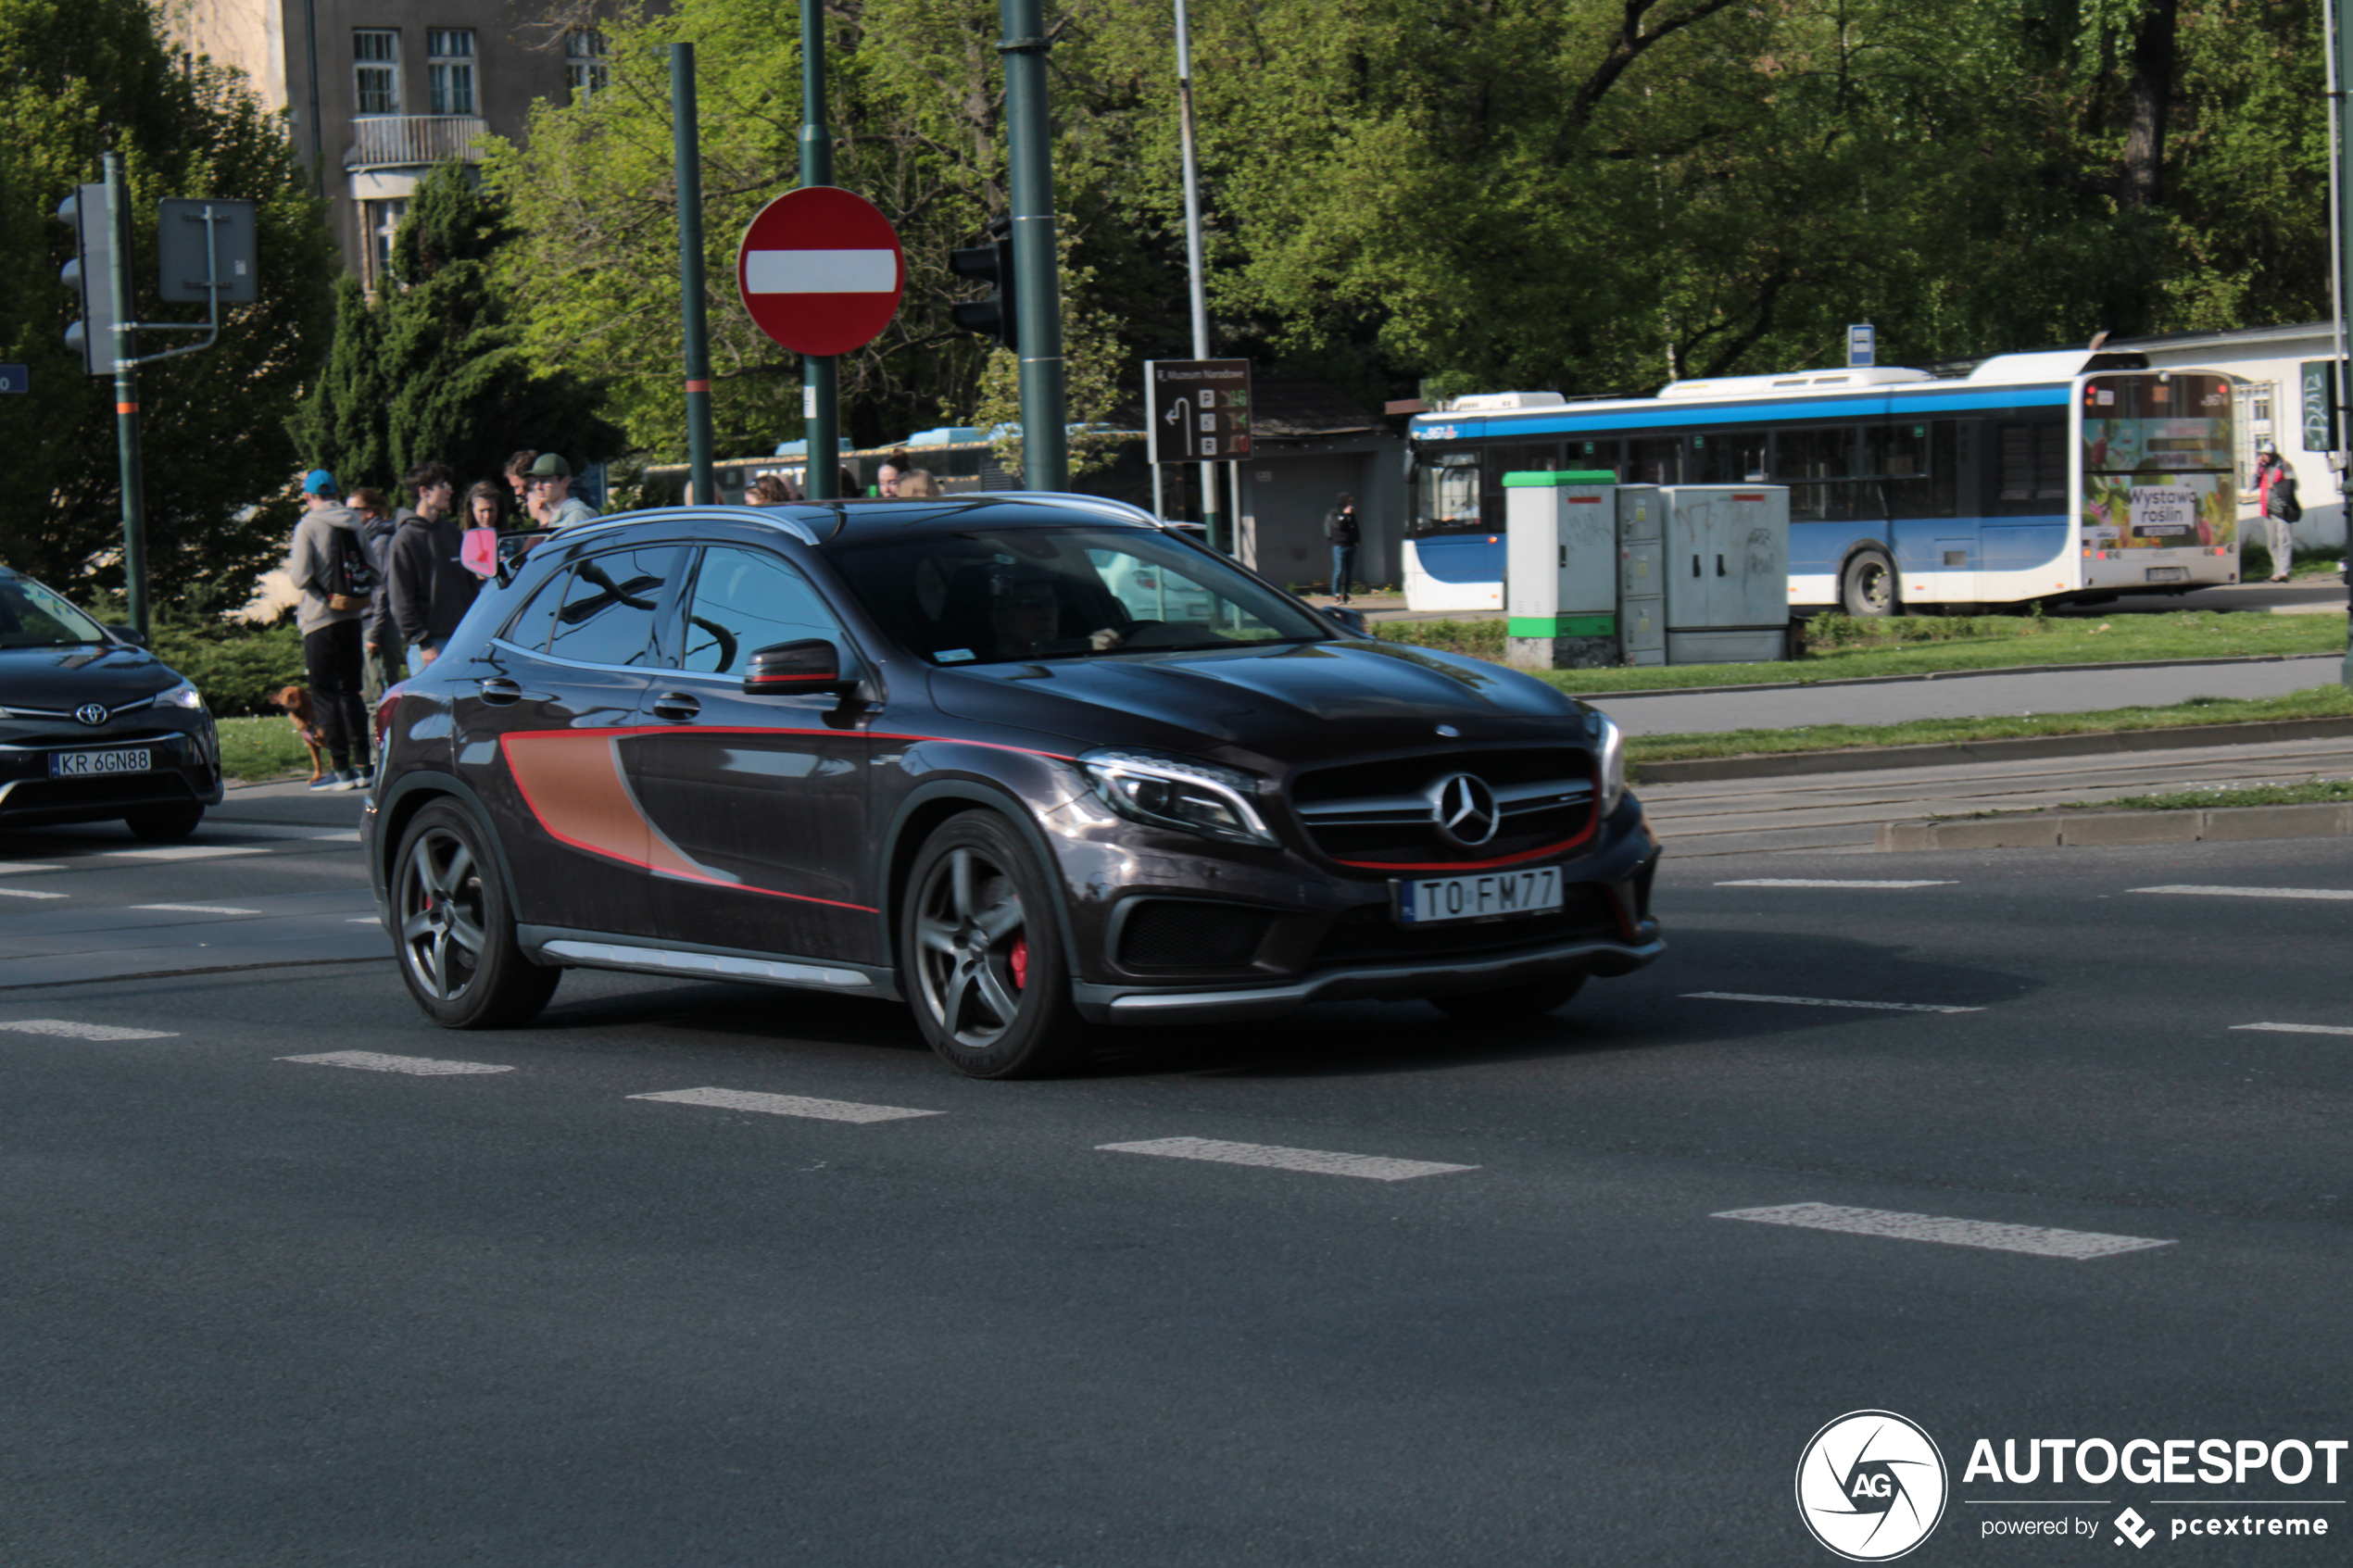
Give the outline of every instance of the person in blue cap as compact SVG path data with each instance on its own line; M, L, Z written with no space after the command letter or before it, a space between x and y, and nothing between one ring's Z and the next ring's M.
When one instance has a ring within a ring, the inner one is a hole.
M301 484L306 511L295 530L286 571L300 595L296 612L313 708L332 765L310 788L346 791L361 787L371 771L369 728L361 695L364 661L362 625L375 584L375 566L362 537L360 515L345 505L333 473L322 469L309 470Z

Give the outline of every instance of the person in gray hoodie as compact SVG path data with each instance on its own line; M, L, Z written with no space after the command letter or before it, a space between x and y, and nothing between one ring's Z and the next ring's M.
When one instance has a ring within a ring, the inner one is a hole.
M420 465L402 483L417 499L418 510L405 516L388 551L387 588L391 620L407 652L409 674L417 676L437 655L473 602L483 581L460 564L463 531L454 515L454 476L447 465L435 461Z
M372 582L354 596L340 593L341 534L349 536L361 561L370 559L360 534L360 515L341 503L333 475L326 470L312 470L305 478L302 489L306 510L295 531L286 570L300 596L296 611L314 710L333 767L310 786L315 790L351 790L360 787L370 768L369 731L361 694L363 668L362 626Z
M395 512L380 491L361 486L349 492L345 504L360 515L360 532L377 571L377 583L362 622L363 652L362 700L364 711L372 713L394 677L398 659L387 597L389 547L399 524L415 513L406 507Z

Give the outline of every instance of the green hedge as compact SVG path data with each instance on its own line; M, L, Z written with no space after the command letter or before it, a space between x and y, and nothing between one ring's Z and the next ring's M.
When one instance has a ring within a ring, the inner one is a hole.
M287 684L304 684L306 678L300 636L291 619L258 630L249 624L171 617L156 622L150 646L155 654L194 684L215 717L271 714L268 698Z

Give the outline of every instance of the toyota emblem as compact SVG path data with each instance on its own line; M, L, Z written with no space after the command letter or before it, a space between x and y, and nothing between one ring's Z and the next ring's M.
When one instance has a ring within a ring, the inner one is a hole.
M1439 780L1430 792L1433 822L1440 838L1460 849L1475 849L1490 842L1499 830L1501 811L1491 788L1476 775L1457 772Z
M87 726L94 727L104 724L109 717L109 711L104 705L93 702L82 705L74 710L74 717Z

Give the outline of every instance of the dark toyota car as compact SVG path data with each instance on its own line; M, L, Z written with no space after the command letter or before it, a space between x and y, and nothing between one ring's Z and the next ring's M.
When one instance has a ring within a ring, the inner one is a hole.
M223 788L215 725L195 687L122 631L105 628L40 582L0 567L0 830L120 819L143 839L183 838L198 826L207 807L221 800Z
M366 811L367 854L408 986L426 1014L452 1028L514 1023L537 1011L568 965L765 983L907 1001L937 1052L964 1073L1000 1078L1049 1070L1088 1024L1209 1023L1281 1016L1319 998L1426 998L1460 1017L1516 1017L1561 1006L1589 976L1627 974L1663 950L1647 902L1658 848L1626 785L1617 728L1540 681L1473 659L1366 638L1130 508L1077 497L987 495L939 501L652 511L550 535L476 605L439 659L384 702L383 763Z

